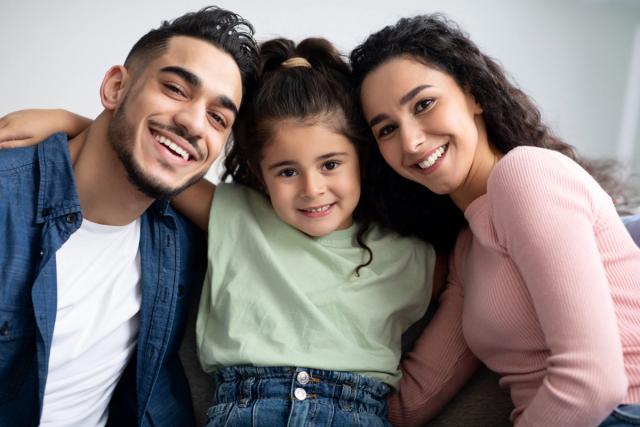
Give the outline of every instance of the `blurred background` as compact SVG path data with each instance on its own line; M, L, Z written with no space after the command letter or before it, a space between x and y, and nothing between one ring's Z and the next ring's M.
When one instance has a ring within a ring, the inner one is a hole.
M351 0L313 2L284 0L257 1L241 0L218 0L215 4L239 13L255 25L259 42L279 35L298 40L310 36L322 36L330 39L346 54L369 34L405 16L438 11L443 12L460 24L483 50L501 63L515 82L537 102L547 123L563 139L576 147L581 155L594 159L613 158L621 160L636 174L640 174L640 0L399 0L383 2ZM187 0L156 0L152 1L116 0L97 2L74 0L47 1L23 0L19 1L1 0L0 8L0 116L17 109L61 107L93 118L101 111L98 90L105 71L113 64L121 64L130 48L139 37L164 21L211 4L207 1Z

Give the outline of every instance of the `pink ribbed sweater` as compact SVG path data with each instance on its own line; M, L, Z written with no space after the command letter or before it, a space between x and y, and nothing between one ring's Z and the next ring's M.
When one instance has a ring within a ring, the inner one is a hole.
M420 425L437 413L477 366L476 357L501 376L500 385L509 388L514 405L512 420L518 427L533 426L596 426L620 403L640 403L640 252L622 224L609 197L579 165L557 152L533 147L519 147L512 150L497 163L489 178L486 193L471 203L464 213L471 227L460 235L452 258L449 285L441 297L438 312L414 347L402 362L403 377L399 394L389 398L391 421L397 425Z

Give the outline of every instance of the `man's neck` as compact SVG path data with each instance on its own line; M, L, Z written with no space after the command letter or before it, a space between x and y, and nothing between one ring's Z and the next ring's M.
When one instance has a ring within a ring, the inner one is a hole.
M111 113L105 111L94 121L90 127L76 137L69 141L69 146L78 193L84 217L93 222L109 225L126 225L138 218L155 201L141 192L128 180L127 173L117 154L108 140L107 133L109 123L111 119Z

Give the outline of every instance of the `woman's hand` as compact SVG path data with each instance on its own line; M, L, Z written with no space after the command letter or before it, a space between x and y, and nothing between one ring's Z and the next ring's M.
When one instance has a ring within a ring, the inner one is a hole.
M88 127L91 122L89 119L61 109L28 109L10 113L5 116L0 118L0 149L24 147L37 144L45 139L52 134L58 132L64 132L68 134L70 138L75 136Z

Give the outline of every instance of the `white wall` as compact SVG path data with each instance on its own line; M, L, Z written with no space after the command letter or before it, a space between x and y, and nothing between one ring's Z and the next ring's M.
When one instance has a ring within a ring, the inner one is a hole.
M398 17L442 10L461 24L484 50L503 64L511 75L539 104L547 121L559 135L579 149L582 154L593 157L612 157L624 152L624 158L630 162L635 158L635 169L640 172L640 132L638 105L634 100L640 99L640 75L630 75L636 30L640 27L640 0L423 0L380 2L373 0L307 2L288 0L255 1L243 0L220 0L216 4L240 13L256 26L259 41L280 35L299 40L307 36L326 36L346 53L370 33L396 21ZM164 19L170 19L209 4L198 0L169 1L163 0L91 2L76 0L47 1L23 0L1 0L0 8L0 114L27 107L63 107L90 116L99 114L98 89L104 72L110 65L122 62L129 49L140 36Z

